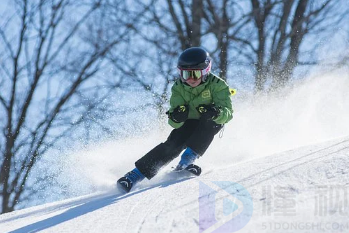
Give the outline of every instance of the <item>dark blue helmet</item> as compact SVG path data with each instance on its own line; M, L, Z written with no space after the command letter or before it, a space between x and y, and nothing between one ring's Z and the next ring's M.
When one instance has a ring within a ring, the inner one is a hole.
M200 47L193 47L187 49L179 56L177 66L180 69L201 69L201 70L205 69L210 65L211 61L211 59L208 52L204 49Z
M194 47L186 49L179 57L177 63L177 67L181 77L181 79L184 83L188 78L193 77L197 79L201 78L203 82L205 82L207 77L211 70L211 57L210 57L208 52L204 49L199 47Z

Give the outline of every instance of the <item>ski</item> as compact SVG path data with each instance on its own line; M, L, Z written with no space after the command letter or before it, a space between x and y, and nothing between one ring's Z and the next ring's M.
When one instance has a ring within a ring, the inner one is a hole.
M120 178L117 182L117 188L124 193L126 193L130 192L130 191L133 186L132 182L128 179L124 177Z
M202 171L201 167L197 165L193 164L191 164L185 168L185 170L196 176L200 176L200 175Z
M182 169L178 169L178 167L176 167L173 171L177 173L181 172L186 171L196 176L200 176L200 175L202 171L201 167L197 165L193 164L191 164L186 167L187 168Z

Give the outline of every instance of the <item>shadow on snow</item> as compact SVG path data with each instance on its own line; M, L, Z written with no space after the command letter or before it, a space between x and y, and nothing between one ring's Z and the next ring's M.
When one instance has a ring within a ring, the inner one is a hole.
M149 187L134 191L126 194L122 194L119 192L112 194L103 194L91 199L96 199L91 201L89 197L85 200L81 200L74 202L70 205L78 205L77 206L69 209L62 213L46 219L36 222L12 231L10 233L36 232L49 228L70 220L94 211L97 210L131 196L140 194L151 189L156 188L164 188L171 185L190 179L195 177L186 177L180 179L164 181L153 185ZM57 208L64 208L70 204L62 205ZM171 178L178 178L178 176L168 176ZM50 208L51 211L54 207Z

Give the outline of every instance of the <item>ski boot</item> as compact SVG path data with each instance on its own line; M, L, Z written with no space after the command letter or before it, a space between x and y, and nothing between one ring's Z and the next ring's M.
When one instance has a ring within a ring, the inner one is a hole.
M126 174L117 181L117 187L127 193L130 191L135 184L143 180L146 177L137 169L139 168L136 168Z
M183 153L181 157L181 159L179 163L174 170L175 171L181 171L185 169L190 165L193 164L196 159L197 157L198 159L198 154L190 148L188 146L185 151Z

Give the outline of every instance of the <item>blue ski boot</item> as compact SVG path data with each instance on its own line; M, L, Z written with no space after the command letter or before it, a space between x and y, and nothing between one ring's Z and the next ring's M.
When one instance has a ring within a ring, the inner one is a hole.
M173 170L176 171L181 171L185 169L190 165L194 163L194 161L198 158L198 154L190 148L188 146L187 148L183 153L181 157L181 159L179 163L175 169Z
M143 180L146 177L137 169L139 168L136 168L126 174L117 181L117 186L121 189L127 193L130 191L135 184Z

